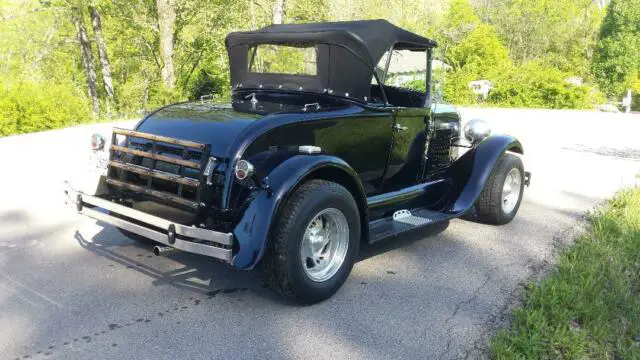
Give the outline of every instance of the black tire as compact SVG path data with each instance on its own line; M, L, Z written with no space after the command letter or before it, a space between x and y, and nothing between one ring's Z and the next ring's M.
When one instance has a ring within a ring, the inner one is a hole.
M342 186L332 182L321 180L310 180L299 187L288 200L280 214L271 236L269 246L262 260L261 265L267 283L270 288L283 297L302 304L310 304L322 301L332 296L345 282L352 268L357 256L361 233L360 216L356 202L350 192ZM349 229L348 247L344 261L336 273L326 281L318 282L311 280L304 270L300 256L302 241L307 225L321 210L332 208L340 210L346 218Z
M514 218L517 213L523 197L524 189L524 181L525 177L523 164L521 158L511 153L505 153L501 158L492 173L486 185L475 205L476 211L477 219L483 222L491 224L500 225L507 224ZM517 169L520 175L520 188L519 197L514 208L508 213L503 210L502 204L503 198L502 193L504 184L508 174L513 168Z

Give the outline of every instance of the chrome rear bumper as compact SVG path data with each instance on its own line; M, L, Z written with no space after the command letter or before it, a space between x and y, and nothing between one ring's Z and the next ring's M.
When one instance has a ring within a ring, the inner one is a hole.
M203 255L223 260L230 263L232 259L233 234L225 233L179 224L109 201L77 191L67 186L66 192L69 202L75 204L78 212L95 219L142 236L171 247L184 251ZM139 224L109 214L114 213L136 220ZM167 229L165 233L140 224L144 224L161 229ZM101 212L96 208L106 209L111 213ZM179 236L195 240L180 239ZM88 204L96 207L94 208L84 206ZM195 241L207 241L207 243L201 243Z

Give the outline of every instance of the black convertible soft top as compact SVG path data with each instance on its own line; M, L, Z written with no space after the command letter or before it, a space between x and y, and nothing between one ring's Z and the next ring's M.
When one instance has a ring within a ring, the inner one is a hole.
M225 40L231 63L231 79L233 88L267 88L290 89L323 92L351 98L367 99L375 66L389 48L422 51L437 46L436 42L398 27L385 20L365 20L360 21L273 25L254 31L230 33ZM259 44L285 44L289 45L314 44L317 49L317 76L255 73L249 71L249 47Z

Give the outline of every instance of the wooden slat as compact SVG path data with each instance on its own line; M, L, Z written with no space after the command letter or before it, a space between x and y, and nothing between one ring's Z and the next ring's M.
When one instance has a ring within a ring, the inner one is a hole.
M189 207L196 209L199 207L197 202L188 200L169 193L148 189L143 187L131 184L108 178L105 181L109 184L119 187L134 191L140 193L155 197L159 199L169 201Z
M121 169L139 174L174 182L181 184L195 187L199 187L199 180L183 177L173 174L151 169L144 167L136 165L128 164L118 161L113 160L109 162L109 166L113 166Z
M200 169L201 165L195 162L181 159L178 159L162 155L155 154L148 152L132 149L127 148L116 145L111 145L111 151L119 151L133 154L139 156L145 157L173 164L186 166L192 168Z
M205 148L205 144L195 142L156 135L124 129L118 128L114 128L113 133L156 141L172 144L179 145L191 148L199 149L201 150Z

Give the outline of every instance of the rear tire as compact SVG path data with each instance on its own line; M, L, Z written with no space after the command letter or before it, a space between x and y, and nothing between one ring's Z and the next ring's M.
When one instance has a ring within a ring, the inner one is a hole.
M509 223L516 215L522 200L525 180L524 168L522 161L519 157L511 153L505 153L498 162L476 204L476 211L477 217L480 221L491 224L501 225Z
M261 263L263 273L270 288L283 297L304 304L316 303L331 297L345 282L352 268L356 258L360 241L360 216L355 199L347 189L337 183L321 180L310 180L299 187L284 205L273 230L268 248Z

